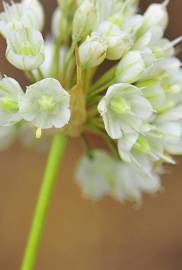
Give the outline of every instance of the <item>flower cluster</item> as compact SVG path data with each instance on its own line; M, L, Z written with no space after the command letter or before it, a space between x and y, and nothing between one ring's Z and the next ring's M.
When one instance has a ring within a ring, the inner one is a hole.
M182 79L181 62L176 56L175 46L181 41L181 37L171 41L163 37L168 23L167 0L159 4L151 4L143 14L138 13L139 0L58 0L58 6L53 14L52 23L52 36L43 38L41 31L44 24L44 15L42 6L38 0L24 0L20 3L4 4L4 11L0 13L0 32L7 42L6 58L13 65L24 72L29 79L31 84L24 90L15 79L5 76L0 78L0 147L4 148L13 140L20 130L36 128L36 137L40 139L42 130L49 135L56 132L61 132L70 137L79 135L85 143L86 154L79 163L76 173L77 181L86 196L96 200L106 195L110 195L120 201L131 200L140 203L143 192L154 193L161 188L160 178L163 163L175 163L172 156L182 154ZM85 134L89 132L101 137L106 144L109 151L93 149Z

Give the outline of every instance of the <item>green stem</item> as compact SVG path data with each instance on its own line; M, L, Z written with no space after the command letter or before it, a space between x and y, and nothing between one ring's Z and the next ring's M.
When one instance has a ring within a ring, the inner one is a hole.
M56 176L60 165L60 162L63 158L64 153L67 141L67 137L62 135L58 134L54 137L52 144L50 152L44 177L35 213L32 226L30 232L28 243L26 248L21 270L34 270L35 262L37 255L45 222L52 193L55 183Z
M77 41L74 41L71 46L71 48L69 52L65 63L64 70L64 76L65 76L69 65L73 55L74 55L74 52L77 45Z
M98 88L109 81L114 80L112 79L116 76L115 75L116 66L115 66L111 68L107 71L93 84L92 88L90 88L90 92L91 92Z
M115 79L111 81L110 81L98 88L91 92L90 93L88 96L88 100L89 102L92 98L93 97L98 94L99 94L105 90L109 87L116 82Z
M44 79L44 76L42 71L40 67L37 69L37 71L39 75L39 79L42 80Z

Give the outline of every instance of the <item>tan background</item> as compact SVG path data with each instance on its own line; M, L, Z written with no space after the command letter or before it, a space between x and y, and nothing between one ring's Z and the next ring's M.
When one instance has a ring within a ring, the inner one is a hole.
M130 205L122 205L110 199L106 199L98 203L94 204L81 198L80 190L74 182L73 171L74 165L80 154L82 148L78 140L71 141L64 160L64 164L55 189L44 233L39 255L36 270L122 270L182 270L182 183L181 179L182 167L182 159L177 161L177 166L169 169L169 174L163 177L165 192L155 198L145 197L143 208L136 212ZM39 189L46 159L46 155L25 149L21 145L17 144L8 151L0 154L0 270L18 270L20 263ZM182 16L181 18L182 0L171 0L169 8L171 17L171 21L168 32L169 37L175 37L181 34ZM2 39L1 43L0 60L0 72L15 76L23 82L24 78L4 61ZM49 13L55 4L53 0L46 0L44 5ZM145 6L150 1L143 1Z

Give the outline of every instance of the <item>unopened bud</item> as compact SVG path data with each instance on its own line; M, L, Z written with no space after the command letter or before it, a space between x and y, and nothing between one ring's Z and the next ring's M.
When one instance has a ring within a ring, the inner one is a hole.
M83 67L88 67L86 68L93 67L100 65L103 62L106 57L107 47L106 43L104 41L101 36L94 33L91 37L88 37L86 41L82 43L80 47L79 46L79 51L80 61Z
M91 1L85 0L80 6L77 10L74 17L73 22L73 35L72 33L73 40L79 41L86 37L94 28L96 21L97 18L97 14L95 6Z

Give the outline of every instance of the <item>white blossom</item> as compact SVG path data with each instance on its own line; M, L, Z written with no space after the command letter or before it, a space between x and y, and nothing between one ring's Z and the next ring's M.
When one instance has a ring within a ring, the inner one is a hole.
M147 74L150 74L151 70L155 64L156 60L153 54L151 49L148 48L142 51L129 51L121 60L117 66L116 71L116 78L117 82L128 83L134 83L138 81L143 79L144 76L147 76Z
M159 115L155 121L157 126L160 130L162 130L165 135L164 140L164 145L167 152L171 154L176 155L182 154L182 105L179 105L166 111Z
M151 104L144 98L140 89L130 84L121 83L113 85L109 88L106 94L101 100L98 106L98 110L102 116L105 126L105 128L110 137L114 139L118 139L122 137L126 133L134 132L135 131L139 131L143 123L143 121L148 119L152 114L153 110Z
M122 162L118 162L118 164L117 168L115 172L115 179L112 191L112 195L113 197L121 202L129 201L136 202L137 206L141 206L142 194L143 192L151 194L153 194L160 190L161 187L160 178L155 172L153 174L151 170L151 173L149 177L149 175L145 173L140 171L133 166Z
M76 172L76 180L79 185L81 188L84 195L89 198L93 200L97 200L102 198L103 196L107 195L111 192L111 188L113 181L114 183L114 178L113 169L115 165L115 163L111 156L105 152L100 150L94 150L94 151L89 154L91 155L87 155L82 158L79 163Z
M145 173L149 173L143 164L144 159L149 159L152 161L158 161L162 160L166 162L173 163L174 163L174 161L170 156L165 153L165 137L166 135L160 129L158 130L154 127L148 127L147 130L142 130L141 134L135 133L126 134L125 136L118 141L118 148L120 156L124 161L130 163L134 165L139 169L143 171L145 171Z
M70 97L68 93L64 90L60 83L56 80L51 78L47 78L27 87L27 90L24 98L21 104L21 112L22 116L26 121L31 122L38 128L45 129L53 127L60 128L64 127L69 121L70 117L70 108L69 110L70 102Z
M41 33L35 30L32 30L28 28L20 28L18 29L9 31L7 38L7 44L6 57L9 62L17 68L23 70L32 70L37 68L43 63L45 55L44 54L44 41L42 36Z
M123 31L121 31L119 27L116 25L108 21L103 21L105 22L101 23L98 29L98 31L99 31L106 42L107 46L107 53L106 58L110 60L117 60L121 58L130 48L132 44L132 41L129 34L127 32Z

